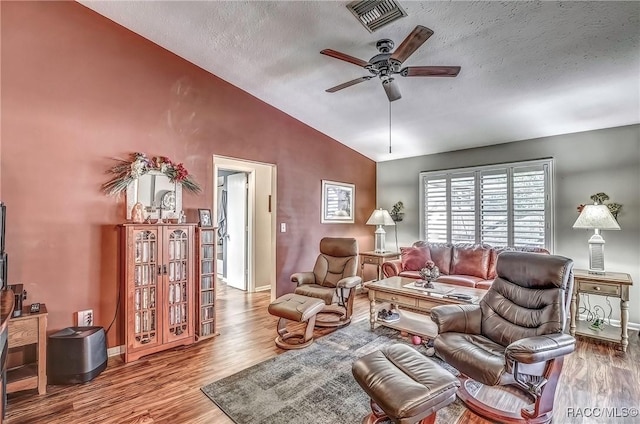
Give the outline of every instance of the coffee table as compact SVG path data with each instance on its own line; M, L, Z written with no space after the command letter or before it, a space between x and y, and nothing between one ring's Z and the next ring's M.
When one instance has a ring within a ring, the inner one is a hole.
M433 307L441 305L478 303L482 297L486 294L486 290L441 283L433 283L435 291L427 291L416 288L405 287L417 281L414 279L395 276L385 279L364 284L367 289L370 302L370 318L371 330L375 328L375 323L429 339L433 339L437 334L437 326L428 315ZM389 323L377 319L377 313L380 306L389 304L388 308L396 307L400 315L400 320ZM472 301L467 301L451 298L445 296L452 293L466 294L472 297Z

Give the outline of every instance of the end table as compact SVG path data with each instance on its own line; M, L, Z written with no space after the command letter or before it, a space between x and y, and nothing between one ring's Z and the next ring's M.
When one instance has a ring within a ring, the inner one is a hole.
M377 280L382 280L382 264L387 261L401 258L400 257L400 253L390 251L381 253L373 251L368 251L366 252L360 252L360 258L361 276L364 277L364 266L368 264L377 266Z
M597 339L616 342L621 344L622 351L626 352L628 344L628 334L627 330L628 318L628 312L629 290L633 283L629 274L614 272L607 272L603 274L592 274L585 270L578 269L574 269L574 285L571 300L570 323L570 333L573 337L577 334ZM621 314L620 323L620 329L609 326L601 330L594 330L590 328L586 322L579 320L579 295L582 293L592 295L614 297L620 299L620 310Z

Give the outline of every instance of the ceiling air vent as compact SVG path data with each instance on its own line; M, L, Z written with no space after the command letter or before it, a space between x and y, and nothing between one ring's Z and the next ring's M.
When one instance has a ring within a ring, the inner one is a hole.
M383 26L403 17L407 16L407 13L402 9L398 3L393 0L363 0L350 3L347 7L364 27L370 32L374 32Z

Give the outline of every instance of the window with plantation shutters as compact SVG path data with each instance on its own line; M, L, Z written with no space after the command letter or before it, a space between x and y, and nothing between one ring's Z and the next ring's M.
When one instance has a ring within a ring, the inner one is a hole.
M431 242L474 243L483 243L497 246L540 247L552 250L552 174L552 159L525 162L420 173L422 189L421 232L423 239Z

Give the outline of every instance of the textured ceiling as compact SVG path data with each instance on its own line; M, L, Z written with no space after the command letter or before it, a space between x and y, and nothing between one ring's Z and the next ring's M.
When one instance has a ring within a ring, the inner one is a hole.
M398 0L409 15L371 34L362 27L341 1L223 2L85 1L81 3L374 160L381 161L545 136L640 123L640 2L419 2ZM463 67L457 78L397 78L403 98L391 104L393 154L389 154L389 103L379 80L375 78L332 94L323 90L369 73L358 66L319 54L326 47L367 61L376 54L376 40L390 38L398 45L418 23L435 32L403 65L407 66L456 65Z

